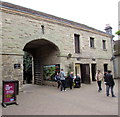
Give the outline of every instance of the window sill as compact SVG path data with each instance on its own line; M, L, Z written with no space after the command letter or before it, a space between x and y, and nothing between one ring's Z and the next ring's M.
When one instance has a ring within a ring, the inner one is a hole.
M103 51L107 51L107 49L103 49Z
M81 54L81 52L75 52L75 54Z

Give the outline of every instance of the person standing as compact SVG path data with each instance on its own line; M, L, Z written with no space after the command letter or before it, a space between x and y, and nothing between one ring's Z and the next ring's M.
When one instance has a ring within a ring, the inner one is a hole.
M102 91L102 87L101 86L103 78L103 75L100 71L99 69L97 74L96 72L96 79L98 86L99 90L98 88L98 92Z
M61 86L61 92L62 90L66 91L66 77L64 72L62 68L60 74Z
M104 83L106 86L107 89L106 81L105 80L106 76L108 73L106 70L104 73Z
M105 82L105 78L108 72L106 70L104 73L104 80Z
M55 77L55 81L56 80L58 85L57 88L59 88L61 84L60 77L60 73L57 73Z
M68 75L68 80L70 88L71 90L72 88L73 83L74 75L73 77L73 72L70 72L69 77Z
M107 73L105 77L106 87L106 95L109 96L109 89L111 89L111 93L112 97L117 97L114 95L113 88L115 84L112 74L111 75L112 71L110 70L108 70L108 75Z

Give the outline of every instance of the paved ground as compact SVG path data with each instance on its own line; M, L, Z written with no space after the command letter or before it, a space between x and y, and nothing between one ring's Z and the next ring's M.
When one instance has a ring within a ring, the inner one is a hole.
M112 96L106 97L105 92L105 86L103 83L103 91L99 93L97 91L97 87L96 82L93 83L89 85L90 84L82 84L82 87L79 89L71 89L73 90L67 89L67 91L66 92L62 92L55 87L49 86L28 85L25 85L24 88L24 92L21 92L17 99L17 101L19 104L18 106L14 105L7 106L7 108L3 108L2 110L2 114L5 115L118 115L118 80L115 80L116 84L114 90L117 97L115 98L110 97Z

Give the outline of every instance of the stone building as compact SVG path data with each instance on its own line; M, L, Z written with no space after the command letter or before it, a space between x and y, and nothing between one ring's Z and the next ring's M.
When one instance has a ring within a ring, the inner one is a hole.
M115 71L114 76L116 78L120 78L120 40L116 40L114 43L114 58L115 56L114 61L114 73Z
M120 78L120 34L118 34L118 40L114 41L114 61L113 59L114 65L113 63L114 67L114 77L116 78ZM120 2L118 2L118 31L120 31L120 12L119 14L120 10Z
M113 71L113 64L111 60L112 55L111 42L112 35L108 34L107 33L79 23L51 15L30 9L15 5L10 3L2 2L0 6L1 6L2 18L2 52L1 50L0 55L2 58L2 76L3 80L15 79L20 81L21 86L25 80L24 68L23 63L23 57L26 51L30 55L29 59L32 61L31 64L31 74L30 79L33 84L45 84L50 83L48 84L54 83L52 77L55 71L63 68L66 74L71 70L74 71L74 75L79 73L81 75L82 83L90 83L95 81L95 76L96 70L100 69L103 72L109 69Z

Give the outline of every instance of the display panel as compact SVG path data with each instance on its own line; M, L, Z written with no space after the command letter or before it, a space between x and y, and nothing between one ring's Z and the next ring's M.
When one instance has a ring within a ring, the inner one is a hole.
M14 102L15 100L15 83L11 83L13 82L9 83L5 83L4 88L4 102L6 103L10 102Z
M45 65L43 69L43 74L44 80L51 81L55 81L54 78L57 72L58 74L60 71L60 64L56 64L54 65Z
M2 106L5 107L8 105L13 104L19 105L16 103L16 95L18 95L19 89L19 81L17 80L3 80L2 83L3 81L3 86L2 91L3 89L2 94Z

